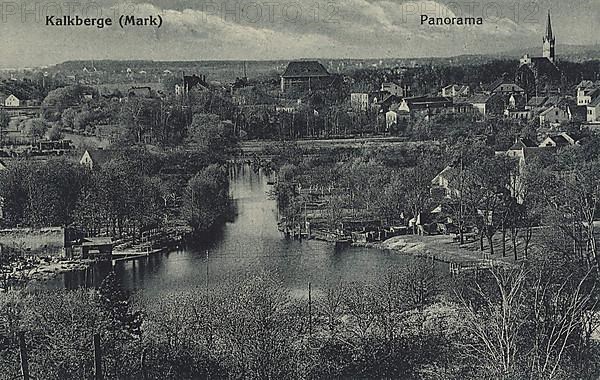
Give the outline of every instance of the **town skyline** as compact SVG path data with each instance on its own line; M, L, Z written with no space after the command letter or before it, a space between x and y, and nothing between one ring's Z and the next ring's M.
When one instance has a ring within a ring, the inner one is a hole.
M70 9L43 7L27 1L11 8L3 4L0 31L6 37L0 44L5 55L0 62L0 67L31 67L51 65L70 60L145 60L168 61L219 60L282 60L303 58L344 59L350 57L358 59L419 58L451 57L465 55L489 55L501 52L538 46L544 32L546 12L551 11L556 34L560 35L556 45L598 46L600 39L592 30L600 19L597 0L583 0L574 5L552 1L541 3L466 3L462 4L427 1L394 2L357 0L338 2L325 2L303 5L286 0L279 3L262 3L245 1L232 3L226 1L203 3L149 1L128 3L115 1L99 4L85 2ZM125 29L114 26L101 28L91 27L61 27L45 25L45 16L62 14L112 17L115 24L120 14L131 14L139 16L161 15L165 23L159 28L149 26ZM483 25L420 25L420 14L442 17L483 16ZM19 45L13 42L19 37Z
M158 59L129 59L125 58L119 59L108 58L98 59L72 59L45 64L28 66L2 66L0 63L0 71L15 71L50 68L71 62L81 62L86 67L84 63L89 62L90 68L95 64L106 62L129 62L182 63L200 63L204 62L209 63L213 62L236 63L286 62L295 60L300 61L311 60L324 61L362 61L366 62L373 61L384 61L403 60L448 60L459 59L469 57L478 57L482 59L512 59L517 60L525 54L534 55L540 55L542 51L539 45L520 48L493 53L466 53L458 55L446 56L423 56L389 57L377 56L360 58L350 57L307 56L255 59L234 58L224 59L174 59L170 60ZM573 55L588 54L600 54L600 44L592 45L581 45L557 44L556 47L558 60L569 60Z

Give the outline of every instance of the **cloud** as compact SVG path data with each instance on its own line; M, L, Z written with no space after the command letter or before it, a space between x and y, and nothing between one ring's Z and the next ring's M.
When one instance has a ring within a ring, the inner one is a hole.
M123 13L144 16L160 14L165 22L161 28L132 28L125 30L115 27L100 30L93 28L53 28L44 26L42 17L22 19L22 14L7 15L4 11L0 20L0 49L5 53L0 65L31 65L57 62L68 59L98 59L105 58L128 59L280 59L304 57L405 57L489 53L520 47L537 46L544 31L546 9L536 9L534 15L530 10L510 8L523 5L507 0L480 2L441 0L318 0L311 2L296 0L142 0L130 2L107 0L88 10L116 18ZM594 31L600 16L598 0L580 0L577 6L567 5L551 0L553 8L553 25L560 43L598 43L600 38ZM438 17L484 16L484 24L479 26L421 25L420 14ZM21 3L30 11L39 2L27 0Z

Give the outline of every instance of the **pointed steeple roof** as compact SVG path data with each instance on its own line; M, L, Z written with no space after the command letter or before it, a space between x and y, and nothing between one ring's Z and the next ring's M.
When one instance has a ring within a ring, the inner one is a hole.
M548 10L548 15L546 29L546 39L548 40L552 40L553 38L552 28L551 23L550 10Z

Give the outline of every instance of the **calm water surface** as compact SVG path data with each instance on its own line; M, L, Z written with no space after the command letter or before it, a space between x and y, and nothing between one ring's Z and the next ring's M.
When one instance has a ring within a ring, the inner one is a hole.
M296 241L284 239L277 228L277 210L275 202L268 194L272 186L267 184L267 177L261 172L256 173L247 166L231 169L231 193L236 211L234 220L225 224L220 230L205 241L199 240L180 250L134 261L117 263L114 269L126 287L132 290L143 290L147 294L159 295L165 292L207 286L207 265L209 285L218 285L228 278L256 274L269 273L279 277L292 294L305 294L309 281L316 290L331 282L377 279L391 268L406 265L408 258L397 253L373 249L352 247L336 249L332 243L310 240ZM111 268L111 263L95 266L86 271L71 272L58 277L46 285L55 288L75 288L81 286L97 286Z

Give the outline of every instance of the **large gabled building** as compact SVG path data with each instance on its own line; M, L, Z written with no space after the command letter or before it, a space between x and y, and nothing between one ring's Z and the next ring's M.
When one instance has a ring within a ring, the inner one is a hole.
M309 91L320 88L330 83L331 76L325 67L317 61L294 61L289 63L285 71L281 77L281 91L286 92L292 90L305 91Z

